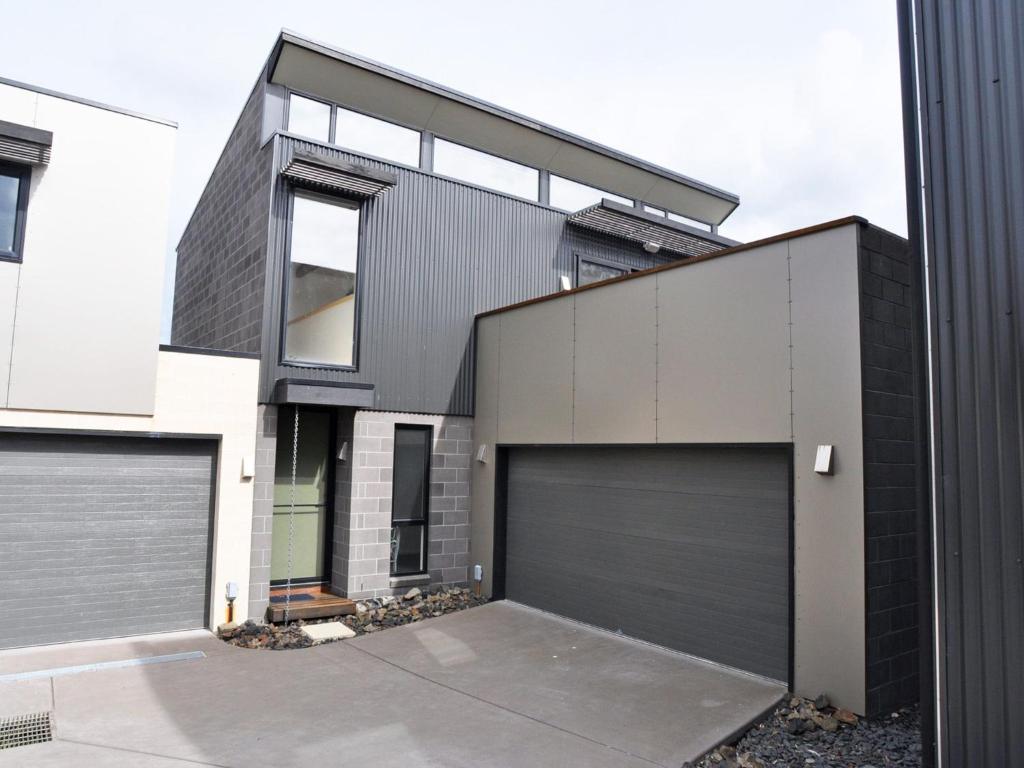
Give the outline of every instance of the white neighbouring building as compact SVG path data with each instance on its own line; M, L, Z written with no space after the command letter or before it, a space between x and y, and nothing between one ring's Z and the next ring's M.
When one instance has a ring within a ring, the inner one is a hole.
M255 396L258 362L241 356L160 349L159 340L170 187L176 131L175 124L28 85L0 79L0 583L0 607L5 617L0 648L212 626L224 621L226 581L237 581L246 601L252 486L242 469L253 464L256 416L246 404ZM217 537L217 530L240 530L242 535Z

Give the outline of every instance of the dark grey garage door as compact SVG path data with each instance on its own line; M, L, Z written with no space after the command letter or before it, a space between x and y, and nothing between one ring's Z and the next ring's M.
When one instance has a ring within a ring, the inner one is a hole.
M790 461L788 449L644 447L536 447L508 449L505 594L509 599L782 681L789 679L790 613Z
M159 438L0 433L0 648L202 627L206 625L212 496L216 444L212 441Z

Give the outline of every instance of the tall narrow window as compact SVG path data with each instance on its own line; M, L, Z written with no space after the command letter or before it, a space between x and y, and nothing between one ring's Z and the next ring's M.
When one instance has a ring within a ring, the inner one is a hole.
M0 163L0 259L9 260L20 260L21 256L30 172L29 167Z
M331 105L291 93L289 97L288 126L288 131L320 141L326 142L330 140Z
M392 507L391 574L397 576L424 573L427 569L426 554L426 538L429 504L430 455L432 442L432 427L424 425L396 425L394 437Z
M285 361L310 363L351 368L354 364L356 313L357 258L359 232L359 211L357 203L296 191L294 195L290 243L284 355Z

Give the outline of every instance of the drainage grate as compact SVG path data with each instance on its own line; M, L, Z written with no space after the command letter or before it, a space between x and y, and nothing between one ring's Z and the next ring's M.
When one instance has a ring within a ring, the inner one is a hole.
M47 742L52 740L51 712L31 714L21 715L5 718L0 718L0 750Z

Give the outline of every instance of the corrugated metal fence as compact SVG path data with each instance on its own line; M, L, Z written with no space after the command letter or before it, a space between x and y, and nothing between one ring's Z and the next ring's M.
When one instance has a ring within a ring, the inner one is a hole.
M939 758L945 766L1023 766L1024 762L1024 493L1024 360L1022 356L1024 297L1024 4L1018 0L913 0L916 41L917 94L924 193L923 217L930 290L936 479L935 555L937 600Z

